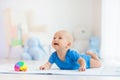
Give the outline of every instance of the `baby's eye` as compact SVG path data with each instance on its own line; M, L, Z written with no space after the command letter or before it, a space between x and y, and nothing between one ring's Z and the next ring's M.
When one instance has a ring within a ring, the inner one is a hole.
M59 39L62 39L62 37L59 37Z
M54 37L53 39L55 40L57 38Z

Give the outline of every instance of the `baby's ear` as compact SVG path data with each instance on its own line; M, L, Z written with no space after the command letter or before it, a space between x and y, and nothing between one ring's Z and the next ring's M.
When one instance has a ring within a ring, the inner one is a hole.
M68 45L70 48L72 44L70 43L72 42L68 42Z

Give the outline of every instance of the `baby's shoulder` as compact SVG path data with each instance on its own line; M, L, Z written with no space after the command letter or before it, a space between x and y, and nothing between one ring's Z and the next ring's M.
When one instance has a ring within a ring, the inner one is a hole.
M57 56L57 52L55 51L51 53L51 56L55 56L53 57Z
M80 53L76 50L74 49L69 49L68 52L69 55L75 55Z

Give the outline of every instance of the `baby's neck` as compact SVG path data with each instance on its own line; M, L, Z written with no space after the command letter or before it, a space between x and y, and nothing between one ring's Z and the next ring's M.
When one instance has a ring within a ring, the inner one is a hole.
M59 58L63 61L65 60L66 52L67 54L68 49L64 49L66 50L60 50L56 51Z

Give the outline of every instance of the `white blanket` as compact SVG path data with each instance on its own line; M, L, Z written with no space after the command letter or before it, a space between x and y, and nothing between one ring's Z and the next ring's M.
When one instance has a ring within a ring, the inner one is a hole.
M14 65L12 64L7 64L5 65L1 65L0 67L1 71L0 69L0 74L28 74L43 75L73 75L88 76L120 76L120 68L118 67L109 67L95 68L87 69L86 71L82 72L81 72L77 70L60 70L57 68L53 68L49 70L39 70L39 66L35 65L30 65L28 66L28 70L25 72L18 72L14 71Z

